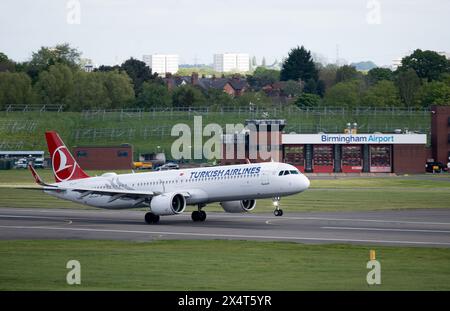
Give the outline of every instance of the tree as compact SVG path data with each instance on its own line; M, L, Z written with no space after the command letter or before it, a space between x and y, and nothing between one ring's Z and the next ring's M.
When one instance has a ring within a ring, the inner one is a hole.
M67 66L72 69L78 69L80 61L81 53L76 49L71 47L67 42L63 44L59 44L54 47L42 47L38 52L33 52L32 56L31 61L25 64L27 73L29 74L33 81L35 81L41 72L47 70L50 66L58 64L62 64Z
M0 72L0 108L4 109L5 108L10 105L24 105L32 103L33 96L31 84L31 79L24 73Z
M345 65L343 66L338 68L336 74L336 83L348 81L358 78L358 72L355 67L347 65Z
M218 108L224 107L228 107L233 105L233 99L230 95L223 91L223 90L219 89L209 88L207 94L208 102L212 105L217 107Z
M327 106L338 107L345 107L349 108L358 107L361 103L361 82L357 80L352 80L338 83L327 91L324 98L324 102Z
M7 72L5 71L14 72L15 70L15 63L8 58L5 54L0 52L0 72Z
M317 92L317 81L313 79L308 79L310 80L307 80L304 86L304 88L303 90L305 93L314 94Z
M245 92L245 93L238 97L234 98L235 105L241 107L265 107L271 104L271 102L269 98L263 93L265 92Z
M300 108L313 108L319 106L321 98L318 95L314 94L304 93L300 95L295 102L295 105L299 107Z
M69 107L70 111L80 111L86 109L105 109L111 107L111 100L108 95L108 90L103 82L103 78L100 73L96 72L90 73L79 71L74 75L74 85Z
M152 69L147 66L145 62L132 58L130 58L121 65L121 69L125 71L132 80L133 82L135 94L139 94L142 89L142 85L144 82L148 82L152 80L157 78L157 74L152 75Z
M49 67L48 71L43 71L39 74L39 78L34 87L40 104L51 105L65 105L70 106L70 102L72 98L73 86L73 74L71 70L67 65L61 64L57 64Z
M409 56L403 58L401 65L398 70L401 71L405 71L409 69L413 69L416 73L419 78L423 79L427 79L427 81L439 80L440 76L444 73L450 73L450 61L446 59L446 57L439 54L433 51L428 50L424 51L417 49Z
M289 80L300 81L298 80L307 81L310 79L317 80L318 78L318 72L315 65L310 51L307 51L303 46L292 49L289 53L288 58L283 62L281 71L280 76L281 81L287 81Z
M419 93L419 101L423 107L429 107L432 105L450 105L450 86L444 82L437 81L433 81L424 84L421 89Z
M9 60L6 54L5 54L1 52L0 53L0 63L4 62Z
M173 106L178 107L184 107L203 106L206 101L205 97L201 91L197 88L193 86L189 85L185 85L177 88L173 91L172 98L173 102Z
M338 66L334 64L328 64L328 65L319 69L319 79L323 81L325 89L326 90L330 88L336 84L336 76L338 68Z
M306 81L303 91L306 93L315 94L319 95L322 98L325 93L325 84L322 80L318 80L308 79L310 80Z
M369 107L398 107L402 105L398 89L393 81L381 80L367 90L362 99L362 104Z
M264 57L263 56L262 61L261 67L266 68L267 67L266 58Z
M271 69L267 69L263 67L257 67L253 73L252 75L248 75L247 77L247 81L252 88L254 90L258 91L263 87L267 85L270 85L280 80L280 71Z
M102 79L102 81L106 89L110 104L109 108L115 109L118 108L123 108L129 106L134 102L135 98L135 94L132 82L129 76L125 72L115 71L109 72L99 73Z
M283 93L288 96L293 97L299 96L302 92L303 91L303 87L301 83L296 81L288 80L290 81L286 81L283 87Z
M137 106L146 108L151 107L164 107L171 106L172 102L172 99L167 87L158 83L144 82L142 86L142 92L138 95L137 100Z
M372 69L368 71L367 78L369 85L373 85L377 83L382 80L393 81L394 77L393 71L388 68L382 68L378 67Z
M121 67L117 65L114 66L102 65L100 66L94 70L95 72L99 71L100 72L105 72L116 71L121 70Z
M397 76L397 85L399 90L400 96L404 103L407 107L411 107L415 105L416 96L419 89L421 85L421 81L414 70L410 67L409 69L400 71Z
M443 82L449 86L450 86L450 73L445 73L441 75L440 81Z

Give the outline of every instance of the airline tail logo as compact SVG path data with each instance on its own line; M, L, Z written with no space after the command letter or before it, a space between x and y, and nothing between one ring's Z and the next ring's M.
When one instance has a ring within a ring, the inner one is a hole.
M49 149L52 159L52 166L56 181L59 182L89 177L79 166L74 159L67 148L64 144L59 136L56 132L47 132L46 137Z
M74 173L75 172L76 164L73 160L69 152L65 146L59 146L54 152L52 156L52 165L55 176L59 181L63 181L70 180Z

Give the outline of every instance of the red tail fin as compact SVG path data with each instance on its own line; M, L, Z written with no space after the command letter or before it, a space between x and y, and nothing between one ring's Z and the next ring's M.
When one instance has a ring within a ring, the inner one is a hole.
M56 132L51 131L45 133L47 143L49 152L52 160L52 166L56 182L60 182L64 181L80 179L89 177L81 168L75 160L62 140Z

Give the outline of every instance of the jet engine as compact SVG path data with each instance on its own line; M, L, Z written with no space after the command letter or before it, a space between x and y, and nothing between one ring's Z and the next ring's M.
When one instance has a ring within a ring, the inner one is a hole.
M176 193L166 193L153 197L150 204L151 208L151 211L153 214L162 216L180 214L185 210L186 206L186 202L185 198L182 194Z
M256 205L256 201L254 200L242 200L240 201L231 201L221 202L220 204L226 213L241 213L248 212L254 209Z

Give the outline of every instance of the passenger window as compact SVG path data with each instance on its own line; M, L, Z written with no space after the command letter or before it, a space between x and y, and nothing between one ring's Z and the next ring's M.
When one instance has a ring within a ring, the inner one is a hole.
M284 170L284 175L289 175L290 173L287 169L285 172Z

